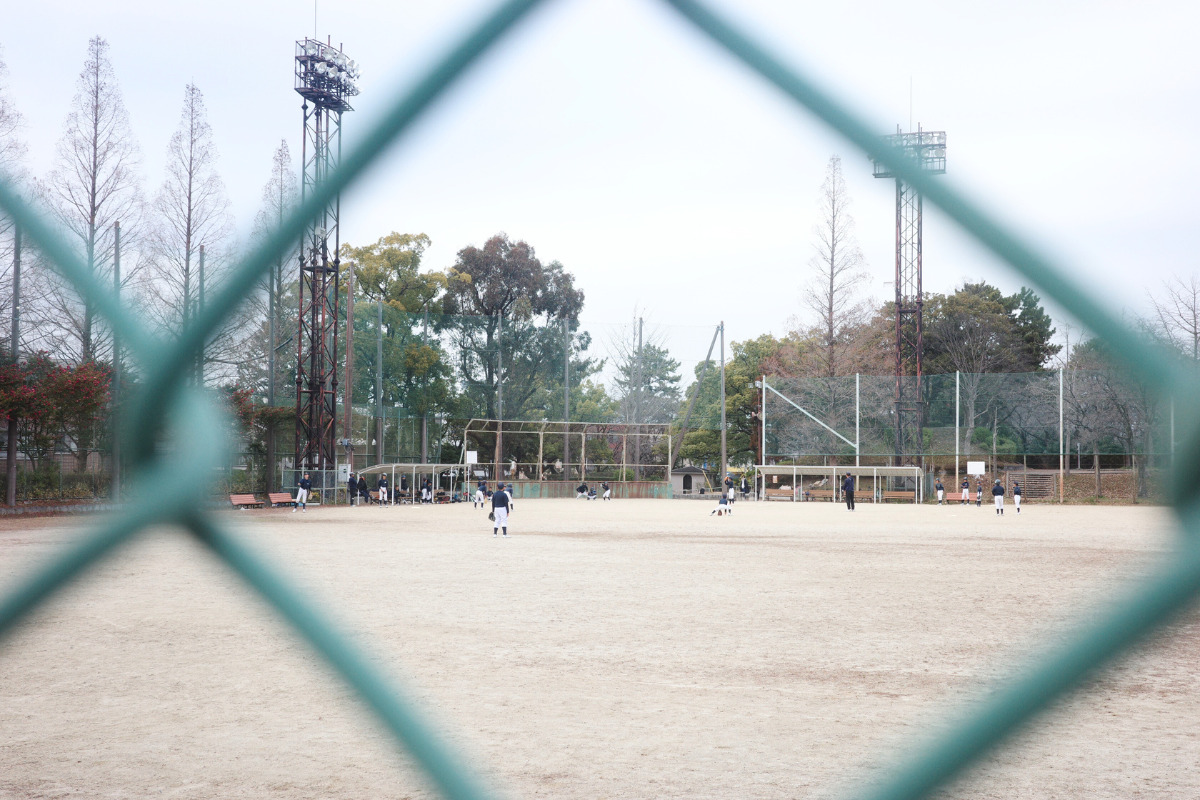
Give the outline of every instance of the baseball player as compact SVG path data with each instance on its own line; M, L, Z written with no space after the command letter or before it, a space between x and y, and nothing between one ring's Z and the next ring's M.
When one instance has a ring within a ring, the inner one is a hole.
M474 508L484 508L487 498L487 486L485 481L480 480L477 485L474 501Z
M389 482L386 474L381 473L377 483L378 498L379 505L384 505L388 503L389 499Z
M855 511L854 488L854 481L850 473L846 472L842 488L844 497L848 510Z
M976 484L976 503L977 507L981 507L982 503L983 490L982 483L981 479L977 479Z
M969 503L970 486L969 481L965 476L960 486L961 488L961 497L960 504L965 504Z
M937 497L938 505L942 505L943 503L945 491L942 483L939 478L935 484L935 488Z
M719 498L717 507L710 511L710 516L714 514L719 516L731 514L732 507L728 497L724 494L721 494Z
M503 529L503 536L507 537L507 524L508 514L514 507L511 496L505 489L505 485L501 481L492 496L493 535L496 536L499 530Z
M997 515L1003 515L1004 511L1004 497L1005 491L998 477L994 482L992 493L994 500Z
M729 500L730 506L735 501L735 484L730 474L727 475L724 481L725 493Z
M309 473L305 472L303 477L298 483L297 494L293 509L294 514L297 507L306 512L306 505L307 499L311 490L311 482Z
M1014 481L1013 492L1013 498L1017 513L1020 514L1022 494L1022 490L1018 482Z
M604 500L611 500L611 489L610 485L606 482L602 482L603 495L602 498Z

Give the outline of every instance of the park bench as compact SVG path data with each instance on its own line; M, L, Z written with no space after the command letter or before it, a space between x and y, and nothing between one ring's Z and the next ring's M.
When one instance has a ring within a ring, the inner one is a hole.
M268 501L272 507L285 506L289 506L296 507L296 500L288 493L284 492L268 493Z
M229 499L233 507L240 509L247 507L262 507L264 502L249 494L230 494Z
M794 500L794 489L775 489L767 488L765 491L765 500L777 499Z
M914 492L910 491L882 491L880 494L880 501L885 502L892 500L896 500L904 502L916 502L916 497Z
M809 498L813 500L819 499L832 501L836 499L837 493L835 489L810 489L805 491Z

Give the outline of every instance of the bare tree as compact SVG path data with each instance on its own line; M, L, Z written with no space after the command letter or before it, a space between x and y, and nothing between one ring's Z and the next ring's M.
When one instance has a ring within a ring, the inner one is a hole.
M114 222L121 222L123 250L134 244L142 207L138 172L139 152L134 140L104 39L96 36L89 41L87 58L77 81L77 90L62 139L58 142L55 166L40 189L43 199L66 229L78 239L87 264L101 276L111 273ZM50 333L52 345L85 361L96 359L99 349L94 308L89 298L82 298L62 280L43 271L50 303L42 322L58 331L57 337Z
M225 246L230 235L228 204L223 184L216 171L216 154L201 92L194 84L187 84L179 125L169 142L167 152L166 178L155 198L153 227L148 244L148 256L152 277L150 288L154 302L146 307L164 331L176 333L184 328L195 315L199 306L199 256L201 247L205 248L205 275L210 290Z
M812 229L815 236L814 252L810 262L812 277L804 292L804 303L817 319L807 336L813 344L808 351L814 363L813 373L828 378L853 372L851 351L861 346L864 340L855 334L863 328L870 318L870 307L859 298L858 288L865 279L864 259L855 239L853 219L849 212L850 201L842 174L840 157L830 156L820 196L821 221Z
M265 323L267 338L265 348L266 378L266 392L268 404L273 406L277 403L278 367L277 351L280 347L279 340L281 331L288 329L284 321L290 318L285 300L289 295L284 280L285 267L298 253L298 242L295 247L281 253L269 271L265 289L266 300ZM297 181L286 139L282 140L273 157L270 177L263 189L262 198L263 204L256 217L254 235L263 238L281 226L286 215L298 199ZM268 487L275 488L276 432L274 425L269 424L266 433L266 478Z
M1200 361L1200 280L1195 274L1185 278L1173 276L1164 282L1164 295L1160 297L1150 296L1155 313L1156 332L1182 353L1190 353L1193 360Z
M23 126L22 116L17 110L7 92L7 67L0 48L0 175L9 180L20 177L23 171L27 148L20 136L20 131Z
M0 50L0 180L9 181L18 186L24 183L27 148L20 136L24 121L7 93L7 68ZM14 223L0 210L0 313L6 316L11 307L12 270L14 241ZM5 343L4 352L11 353L11 344L4 335L0 335L0 340ZM0 326L0 331L8 331L7 326Z

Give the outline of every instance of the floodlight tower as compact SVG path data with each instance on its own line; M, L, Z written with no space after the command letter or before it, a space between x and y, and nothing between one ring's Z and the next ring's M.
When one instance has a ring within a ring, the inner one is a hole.
M335 436L337 392L337 354L340 198L336 198L310 221L301 243L297 343L295 468L321 470L332 469L335 459ZM307 38L296 42L295 69L295 91L305 99L302 105L304 122L302 200L335 170L340 159L342 114L353 109L347 100L357 94L358 65L329 43Z
M923 348L922 231L922 197L885 165L874 161L874 178L895 178L896 190L895 317L895 379L896 455L900 462L910 461L923 450L922 352ZM925 132L918 126L918 132L903 133L897 126L897 133L883 138L889 145L924 171L934 174L944 174L946 170L946 135L945 131Z

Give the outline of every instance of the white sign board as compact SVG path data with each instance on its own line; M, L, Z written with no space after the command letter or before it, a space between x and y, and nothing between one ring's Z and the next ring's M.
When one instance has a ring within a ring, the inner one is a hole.
M966 471L968 475L979 476L983 476L986 472L984 461L968 461Z
M478 451L472 450L467 450L465 454L465 463L469 465L478 463Z
M348 463L338 464L337 471L337 480L341 483L345 484L348 480L350 471L350 467Z

